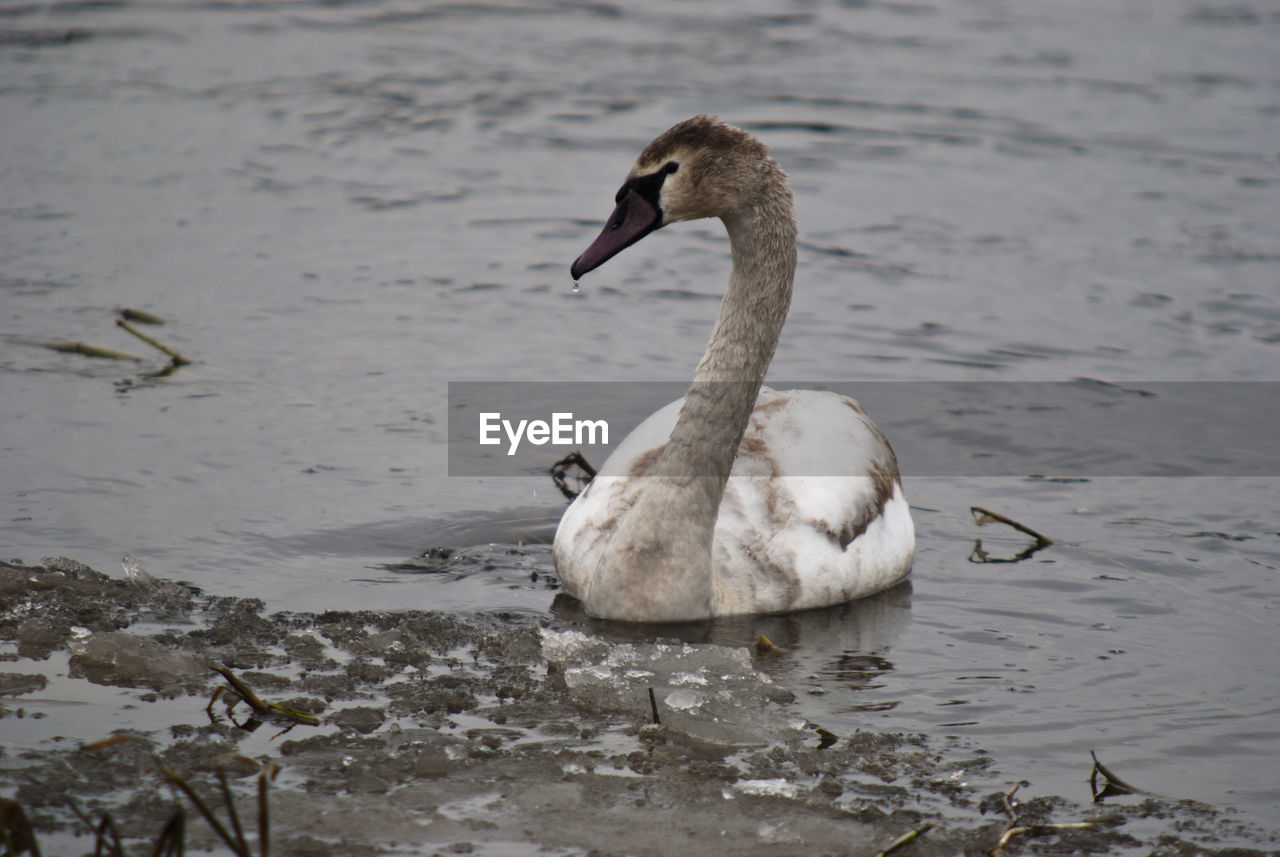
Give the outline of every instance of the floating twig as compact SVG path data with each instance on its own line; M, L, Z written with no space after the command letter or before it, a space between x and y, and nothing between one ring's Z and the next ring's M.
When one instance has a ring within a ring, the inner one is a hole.
M164 378L174 373L182 365L186 365L186 363L180 363L171 360L161 368L152 372L141 373L141 377L149 379Z
M968 560L973 563L984 564L1016 563L1027 559L1043 549L1046 545L1037 543L1028 547L1011 557L995 557L988 554L983 547L981 539L975 539Z
M1014 808L1013 797L1021 787L1030 784L1024 780L1016 784L1009 790L1002 794L1002 806L1007 816L1012 820L1016 820L1018 816Z
M658 707L654 690L651 685L648 689L648 694L651 705L653 724L656 725L661 725Z
M191 362L180 353L138 330L124 318L118 318L116 322L117 326L170 357L174 367L186 365Z
M1018 521L982 507L972 506L970 510L978 526L996 522L1004 524L1035 539L1035 543L1012 557L1004 558L990 556L983 548L981 539L975 539L969 558L970 563L1010 563L1019 562L1029 558L1037 552L1053 544L1052 540Z
M167 319L147 311L128 307L124 307L119 309L120 316L126 320L151 325L162 325L167 323Z
M987 853L992 857L1001 857L1004 848L1013 837L1018 835L1053 831L1089 829L1095 826L1094 822L1087 821L1062 823L1037 823L1023 824L1015 808L1013 797L1021 787L1029 783L1022 781L1013 786L1010 790L1002 795L1003 810L1010 820L996 843Z
M883 857L913 841L927 832L935 826L935 822L927 822L919 827L910 830L900 836L882 850L877 853L876 857Z
M238 701L243 701L258 715L282 718L294 724L319 725L320 718L274 703L266 702L259 698L253 690L227 667L216 665L211 668L222 675L232 687L234 696L238 698L228 703L228 713ZM218 687L206 707L207 714L213 719L213 707L218 698L226 692L226 688ZM255 723L253 726L245 725L240 727L248 729L257 728Z
M44 348L62 353L75 353L90 357L135 362L143 362L145 358L130 353L93 345L81 342L43 341L18 339L17 342Z
M1099 802L1107 797L1124 794L1150 794L1135 787L1122 780L1100 762L1095 751L1091 750L1090 753L1093 760L1093 766L1089 779L1094 801ZM1104 781L1101 790L1097 784L1098 774L1102 774Z
M1038 545L1042 547L1054 544L1051 539L1031 528L1013 519L982 507L972 506L970 510L974 517L975 523L979 526L994 522L1002 523L1035 539Z
M1023 826L1015 826L1006 828L1001 837L989 853L994 857L999 857L1003 852L1003 848L1013 836L1031 833L1038 833L1051 831L1091 829L1096 825L1092 822L1055 823L1035 824Z
M556 462L549 471L556 486L566 498L573 501L598 473L579 452L575 450ZM569 487L567 474L569 469L576 465L585 473L585 477L574 477L580 482L582 487L577 491Z
M232 687L238 697L257 713L262 714L270 714L270 707L258 697L254 691L228 668L223 666L213 665L212 669L222 675Z

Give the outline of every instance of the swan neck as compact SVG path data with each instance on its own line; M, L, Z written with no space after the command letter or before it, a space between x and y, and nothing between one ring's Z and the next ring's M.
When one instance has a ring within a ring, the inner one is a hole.
M733 264L728 286L710 339L695 375L695 382L732 380L762 383L774 354L790 305L795 266L795 230L793 217L772 220L759 215L750 219L725 221L731 244Z
M771 162L763 191L741 207L741 216L723 216L733 252L732 274L708 345L684 401L677 422L649 476L654 478L621 523L600 566L609 569L608 582L593 583L587 597L588 609L596 615L671 621L711 615L715 596L712 550L719 508L732 466L788 312L796 261L796 227L791 195L781 170Z
M796 259L796 228L790 193L783 184L781 196L771 204L755 207L744 217L724 219L732 250L733 264L728 286L712 333L666 450L664 471L673 475L700 474L721 482L714 494L715 509L772 358L790 306Z

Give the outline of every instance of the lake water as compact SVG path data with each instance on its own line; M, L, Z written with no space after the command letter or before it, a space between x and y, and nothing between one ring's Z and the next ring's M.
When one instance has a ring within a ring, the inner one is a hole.
M728 244L718 223L664 229L571 289L567 266L592 239L640 149L672 123L700 111L754 130L771 148L794 182L802 241L793 309L770 378L813 382L1058 382L1089 378L1140 390L1144 384L1236 382L1270 407L1223 415L1249 423L1273 412L1280 377L1280 9L1275 3L146 2L74 0L0 7L0 550L28 561L64 554L114 574L126 553L153 575L265 600L274 610L436 608L552 616L547 544L565 503L546 476L448 476L449 381L685 381L705 344L728 270ZM935 476L904 463L920 541L912 583L864 606L735 626L723 633L746 642L765 629L790 654L775 667L804 714L843 735L856 727L957 735L991 752L1010 779L1085 800L1091 748L1130 782L1280 827L1280 469L1264 458L1255 475L1144 476L1104 460L1081 468L1094 448L1088 433L1062 433L1077 465L1060 474ZM923 409L914 424L942 459L990 452L990 440L960 431L958 412ZM193 360L166 378L149 348L114 326L118 307L143 308L170 320L148 331ZM968 509L980 505L1027 523L1056 544L1019 563L977 562L975 538L990 557L1014 557L1027 539L992 525L978 529ZM138 365L55 352L31 341L85 342L148 356ZM430 546L450 545L476 561L434 573L409 561ZM1071 426L1071 399L1050 403Z

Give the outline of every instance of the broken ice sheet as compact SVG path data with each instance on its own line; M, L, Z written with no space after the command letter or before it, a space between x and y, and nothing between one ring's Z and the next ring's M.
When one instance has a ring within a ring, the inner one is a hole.
M596 710L630 712L646 718L650 709L648 690L653 687L662 723L668 729L708 743L732 747L764 744L783 738L802 724L782 706L794 696L755 669L748 649L714 645L678 643L615 643L572 631L541 630L543 654L562 673L567 687L580 703Z
M153 639L125 632L98 632L71 644L70 677L83 678L98 684L132 687L147 687L161 692L180 687L187 689L202 687L208 680L209 670L199 658L170 648Z

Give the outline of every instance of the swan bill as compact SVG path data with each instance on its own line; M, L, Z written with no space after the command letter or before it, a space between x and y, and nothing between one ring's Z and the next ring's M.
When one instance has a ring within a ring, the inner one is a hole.
M625 191L601 233L585 252L572 264L570 274L575 281L588 272L598 267L615 255L662 226L662 213L656 205L632 188L624 188Z

